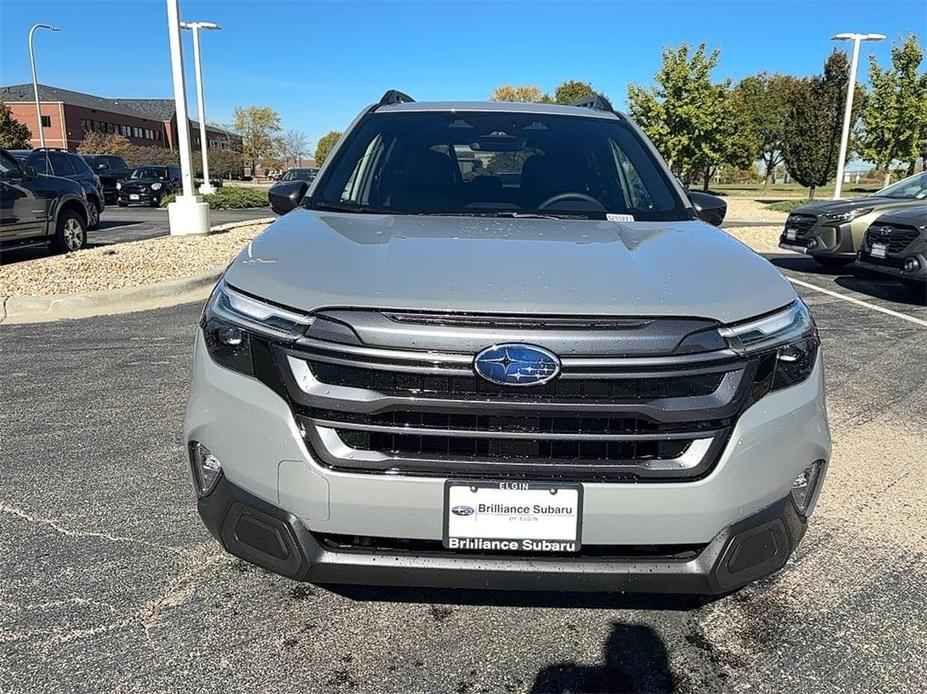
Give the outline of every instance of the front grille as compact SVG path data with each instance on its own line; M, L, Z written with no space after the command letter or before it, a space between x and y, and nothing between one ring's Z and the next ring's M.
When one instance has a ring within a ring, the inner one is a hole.
M915 229L911 227L888 225L882 225L878 226L874 226L867 231L865 239L865 247L868 252L873 243L880 243L886 245L888 254L897 254L901 253L913 242L918 238L919 232Z
M741 359L728 349L718 349L717 325L709 321L589 319L582 325L566 320L532 324L532 342L562 356L560 376L547 384L525 387L495 385L474 374L473 356L489 345L520 341L526 319L492 319L484 326L478 317L457 320L436 315L396 320L396 314L338 311L336 319L317 319L307 336L294 345L275 345L272 350L280 391L288 397L301 432L319 461L333 469L367 473L477 478L517 477L535 479L622 480L695 479L707 473L718 459L740 412L757 392L756 380L772 372L759 361ZM457 333L468 351L447 351ZM596 324L595 336L587 340L590 324Z
M787 228L793 228L797 230L799 238L805 236L817 222L817 217L813 215L803 214L791 214L788 218L786 225Z

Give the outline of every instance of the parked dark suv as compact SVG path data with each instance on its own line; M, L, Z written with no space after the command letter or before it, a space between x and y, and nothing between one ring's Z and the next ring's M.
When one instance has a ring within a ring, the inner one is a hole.
M158 207L163 196L172 193L180 187L181 175L179 167L175 166L165 166L147 165L136 168L126 180L117 183L117 205L121 207L132 204L143 204Z
M33 167L37 173L66 178L78 182L85 191L89 205L89 219L86 227L91 230L97 228L101 214L105 208L105 199L100 179L90 168L81 156L61 149L42 148L33 150L10 150L10 154L17 158L24 167Z
M111 204L117 202L117 192L116 183L127 179L133 170L128 166L122 157L111 155L86 154L81 156L95 174L99 177L106 203Z
M78 250L86 244L86 235L89 206L85 190L77 182L59 177L38 174L32 166L23 166L5 150L0 150L0 242L3 246L48 241L53 250L65 252Z

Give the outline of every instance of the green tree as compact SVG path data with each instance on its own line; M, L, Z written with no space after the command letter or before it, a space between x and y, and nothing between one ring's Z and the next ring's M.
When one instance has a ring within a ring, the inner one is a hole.
M322 165L342 136L342 133L338 131L331 131L318 140L314 156L317 167Z
M734 92L739 97L758 149L764 169L764 190L768 187L777 166L783 163L783 140L789 113L791 91L798 80L794 77L785 75L761 73L743 78L735 87Z
M545 94L541 88L534 85L525 85L515 86L507 84L497 87L490 96L491 101L521 102L536 103L550 103L551 99L549 95Z
M0 147L7 149L29 149L31 146L31 132L28 126L14 118L10 109L3 100L0 100Z
M259 161L272 157L278 151L280 144L277 134L281 129L279 113L267 106L253 106L251 107L235 107L233 114L233 130L242 136L244 157L250 162L253 175Z
M835 176L836 171L847 86L849 77L848 60L845 53L834 50L826 61L823 74L802 80L796 84L791 93L788 119L784 134L784 161L789 174L800 184L809 188L809 197L813 198L817 187L824 185ZM855 123L859 116L865 95L861 85L857 86L850 123Z
M562 83L555 89L555 103L568 105L580 99L595 95L595 90L590 83L574 80L570 80Z
M916 161L923 146L927 145L927 72L918 73L924 54L915 34L909 34L906 38L897 40L891 51L891 68L882 69L874 56L870 56L870 68L869 72L870 90L862 115L864 133L861 139L863 157L889 172L894 161L900 161L908 164L907 175L914 174ZM890 174L886 173L885 185L889 183Z
M718 64L719 50L708 51L705 44L700 44L693 53L686 43L678 48L664 49L662 66L655 78L655 85L647 88L632 84L628 86L629 110L674 171L689 181L698 176L702 177L706 190L713 171L722 163L737 167L748 166L756 145L746 130L744 110L732 95L729 79L717 84L712 81L711 73Z

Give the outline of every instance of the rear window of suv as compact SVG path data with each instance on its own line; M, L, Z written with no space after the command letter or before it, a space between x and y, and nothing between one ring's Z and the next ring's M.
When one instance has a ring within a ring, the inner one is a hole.
M495 215L542 214L546 216L604 218L607 213L630 215L636 220L681 220L691 218L687 207L647 145L627 121L543 113L479 112L372 113L348 136L310 202L313 208L405 214Z

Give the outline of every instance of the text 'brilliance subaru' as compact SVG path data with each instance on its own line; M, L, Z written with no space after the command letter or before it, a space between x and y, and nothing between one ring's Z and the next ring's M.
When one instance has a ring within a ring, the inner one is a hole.
M419 103L393 90L356 118L309 189L303 180L278 184L272 203L284 216L242 250L208 300L197 337L185 432L201 517L228 552L286 576L315 583L695 593L724 593L781 568L803 535L831 456L819 341L811 315L785 279L761 257L696 215L721 223L723 202L696 194L696 208L639 129L600 97L572 106L496 103Z

